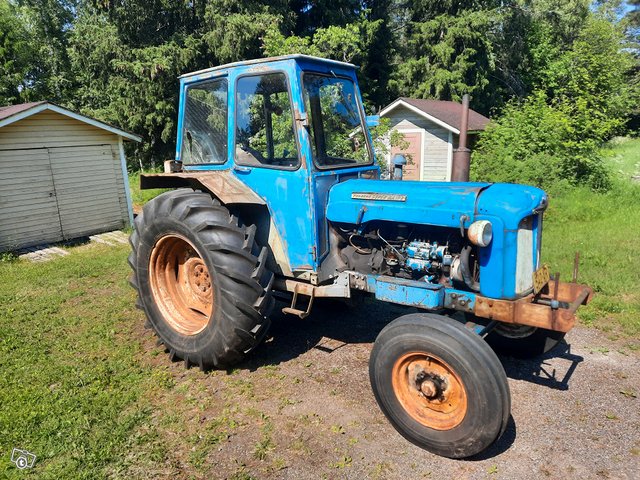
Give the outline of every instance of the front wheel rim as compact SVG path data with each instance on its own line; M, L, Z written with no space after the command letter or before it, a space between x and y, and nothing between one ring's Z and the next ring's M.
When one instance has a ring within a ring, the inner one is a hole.
M195 246L183 236L175 234L171 234L162 237L156 241L151 253L149 264L149 275L151 290L154 300L164 318L171 328L184 335L196 335L205 329L214 310L214 290L208 268Z
M395 396L408 415L416 421L426 427L441 431L453 429L463 421L467 411L467 394L461 379L449 364L437 356L422 352L412 352L403 355L395 363L392 369L392 383Z

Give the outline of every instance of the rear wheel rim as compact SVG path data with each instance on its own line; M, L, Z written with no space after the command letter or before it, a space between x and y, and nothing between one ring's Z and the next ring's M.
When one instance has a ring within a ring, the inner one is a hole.
M214 310L214 291L209 271L201 255L191 242L181 235L173 234L161 237L155 244L151 253L149 265L149 274L151 290L154 300L164 318L171 328L184 335L196 335L205 329Z
M408 415L423 426L437 430L449 430L454 428L462 422L467 412L467 394L461 379L449 364L437 356L422 352L413 352L402 355L395 363L392 369L392 384L395 395L401 405Z

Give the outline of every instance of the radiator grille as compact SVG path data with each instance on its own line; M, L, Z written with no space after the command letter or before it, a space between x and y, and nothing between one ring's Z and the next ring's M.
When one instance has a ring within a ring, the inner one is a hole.
M533 288L533 272L538 260L538 253L534 251L534 237L533 218L535 218L531 216L522 220L519 225L517 236L516 282L516 294L525 294Z

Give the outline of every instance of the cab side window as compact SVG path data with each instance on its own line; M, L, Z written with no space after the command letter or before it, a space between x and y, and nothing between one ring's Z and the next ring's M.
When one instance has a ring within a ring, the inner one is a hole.
M183 131L181 153L181 159L184 164L221 164L227 161L227 78L222 78L193 85L188 87L186 93Z
M298 159L292 110L286 76L282 73L266 74L238 78L236 90L236 114L235 159L238 164L251 166L281 168L295 168L298 164Z

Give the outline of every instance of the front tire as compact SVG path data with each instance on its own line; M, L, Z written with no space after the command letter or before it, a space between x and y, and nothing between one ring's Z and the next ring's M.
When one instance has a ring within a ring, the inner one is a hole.
M150 325L169 351L170 357L184 360L186 366L197 365L203 369L228 367L240 361L263 339L270 324L268 316L274 304L271 292L273 274L265 268L267 250L257 246L254 239L256 226L245 227L222 205L206 193L189 189L181 189L162 194L145 205L142 215L136 218L130 241L132 247L129 262L133 270L130 284L137 290L139 298L137 305L144 310Z
M505 372L495 354L483 340L460 324L445 317L423 313L405 315L392 322L383 329L376 340L370 359L369 373L374 395L381 409L398 432L411 442L437 455L452 458L464 458L479 453L498 439L506 429L510 414L510 394Z

